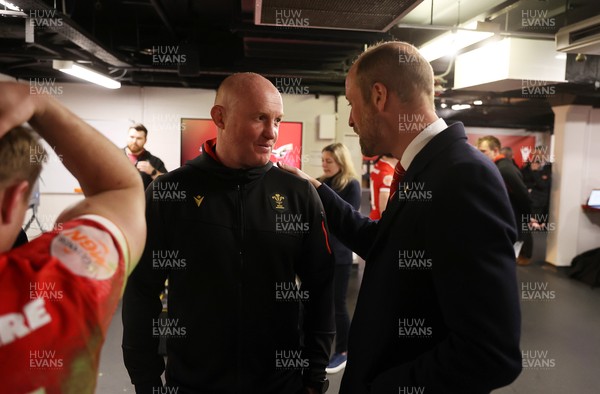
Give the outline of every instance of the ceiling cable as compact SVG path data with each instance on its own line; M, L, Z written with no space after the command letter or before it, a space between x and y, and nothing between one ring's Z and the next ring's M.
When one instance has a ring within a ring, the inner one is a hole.
M431 0L431 4L430 19L430 25L433 25L433 21L434 7L434 0Z

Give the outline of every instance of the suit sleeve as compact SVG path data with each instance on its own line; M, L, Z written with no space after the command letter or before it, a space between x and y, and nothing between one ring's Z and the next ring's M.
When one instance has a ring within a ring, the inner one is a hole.
M361 189L360 185L358 181L353 179L346 187L344 195L344 200L350 204L355 210L359 210L361 202Z
M334 261L328 243L327 226L323 209L317 194L312 186L307 182L306 186L308 191L307 214L310 219L310 229L303 242L302 254L297 265L296 270L301 281L302 290L308 290L308 300L303 303L304 311L303 329L304 335L304 348L303 353L309 362L309 368L304 373L304 382L319 382L326 376L325 369L329 361L329 356L335 333L333 293L333 279Z
M377 233L377 222L370 219L362 215L354 209L352 205L345 201L326 185L322 184L317 190L324 207L330 229L335 236L347 247L352 250L364 259L367 255L372 245Z
M158 354L159 337L153 334L153 324L159 316L162 310L160 295L164 288L164 284L168 274L167 270L153 268L153 250L166 250L165 237L160 231L169 227L162 222L160 212L160 204L152 200L152 191L150 187L146 192L147 206L146 210L147 230L147 240L144 252L138 265L131 275L127 284L123 299L122 317L124 330L122 346L125 365L137 393L152 393L154 388L162 386L161 376L165 367L163 357Z
M510 384L521 372L520 333L520 310L513 244L516 238L513 215L499 173L483 166L479 167L468 164L459 166L451 171L439 193L444 199L433 195L432 216L438 218L427 240L427 248L432 251L432 278L444 321L450 333L437 345L413 360L382 372L373 382L371 393L392 392L395 387L411 385L425 388L426 393L488 393L493 389Z

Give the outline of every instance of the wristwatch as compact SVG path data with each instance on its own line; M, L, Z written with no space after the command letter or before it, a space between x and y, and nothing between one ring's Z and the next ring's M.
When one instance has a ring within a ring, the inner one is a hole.
M321 380L322 381L316 382L312 381L305 384L305 386L315 389L320 393L326 393L329 387L329 381L326 377Z
M151 174L151 176L155 176L157 173L157 171L158 170L154 169Z

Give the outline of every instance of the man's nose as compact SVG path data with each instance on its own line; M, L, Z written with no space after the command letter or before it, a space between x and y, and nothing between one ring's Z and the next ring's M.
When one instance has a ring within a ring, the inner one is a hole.
M277 135L278 128L279 126L273 123L269 122L267 122L264 128L263 132L263 136L266 138L271 139L275 139Z

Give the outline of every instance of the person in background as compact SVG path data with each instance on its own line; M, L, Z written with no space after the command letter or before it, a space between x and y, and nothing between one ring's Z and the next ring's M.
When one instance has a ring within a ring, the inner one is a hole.
M549 211L549 199L551 186L552 164L546 161L546 158L541 147L536 147L531 157L522 170L524 182L530 194L532 202L532 213L539 215L547 215Z
M342 244L334 235L330 235L330 244L335 260L334 287L336 339L335 351L326 369L326 373L336 373L345 368L347 357L348 336L350 321L347 305L347 290L352 267L353 259L352 251ZM343 200L347 202L357 211L360 207L361 190L348 148L341 143L333 143L322 149L322 159L323 175L318 179L333 189Z
M361 54L349 70L346 80L346 97L351 107L348 125L358 134L362 152L366 157L390 152L398 159L388 205L381 219L375 222L357 212L326 185L294 168L282 165L286 169L310 181L317 190L326 212L332 233L365 260L365 269L349 335L348 358L339 394L380 394L410 392L439 393L486 393L512 382L521 373L520 328L520 309L513 244L516 237L515 225L507 194L497 167L468 144L462 123L448 124L436 115L434 103L434 77L431 65L412 45L401 42L385 42L369 48Z
M274 166L270 160L283 115L282 96L271 82L256 73L239 73L227 77L220 86L210 112L217 129L217 137L204 143L203 153L181 167L158 178L147 191L148 242L140 263L128 283L123 302L123 352L125 364L138 394L150 394L172 390L180 394L212 393L235 394L315 394L325 392L328 384L325 373L335 332L333 294L334 263L328 243L328 232L321 202L311 185ZM168 319L158 319L163 307L159 296L169 278ZM159 338L166 336L167 364L158 351ZM163 372L168 387L163 388Z
M519 169L519 168L515 160L514 159L514 153L511 147L509 147L505 146L500 149L500 154L502 155L514 165L515 167Z
M531 214L532 212L531 222L529 227L533 230L547 230L551 184L552 170L552 164L547 161L544 147L538 145L521 171L523 179L531 198ZM526 242L522 248L527 249L533 247Z
M398 161L389 153L382 155L375 161L370 174L370 183L371 209L369 217L373 220L379 220L388 203L390 192L390 188L392 181L395 167Z
M49 95L30 95L28 85L13 83L0 83L0 223L0 288L3 296L0 305L0 356L2 393L73 393L92 394L95 390L101 348L127 278L141 255L145 241L144 198L139 176L119 149L97 131L70 112ZM31 151L44 152L38 135L20 125L27 121L56 150L64 164L80 183L86 197L59 214L55 231L45 233L33 240L16 248L11 248L20 231L33 187L45 160L45 153L31 155Z
M477 145L478 149L487 157L495 163L503 179L511 204L517 228L518 240L514 245L518 265L525 265L529 264L532 254L532 247L533 243L528 228L531 215L531 200L522 176L521 172L513 162L500 153L501 147L500 141L495 136L490 135L478 138ZM529 246L523 249L524 244Z
M144 147L147 141L147 136L148 132L146 128L143 124L139 123L130 127L128 131L128 140L127 145L124 150L132 164L138 169L143 182L144 191L151 182L159 176L167 172L167 170L162 160L152 154L147 150Z

